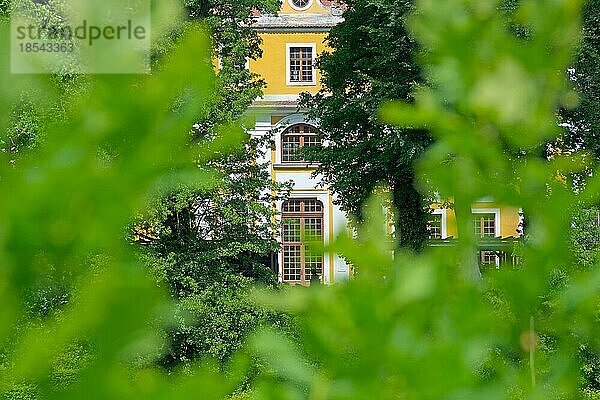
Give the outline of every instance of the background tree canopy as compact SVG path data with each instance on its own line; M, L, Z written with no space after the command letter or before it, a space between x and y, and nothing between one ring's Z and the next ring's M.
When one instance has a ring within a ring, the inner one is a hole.
M362 220L362 207L375 189L382 184L390 187L395 214L395 224L399 243L406 248L421 249L427 236L426 223L428 214L425 210L427 203L416 185L414 164L433 140L426 130L395 127L380 121L378 110L382 103L392 99L410 101L417 86L424 83L424 77L416 59L419 49L406 27L407 17L414 9L414 1L385 2L376 0L351 0L346 2L348 9L344 14L345 20L331 30L326 42L333 50L321 55L317 63L323 74L323 89L315 97L305 96L302 102L312 117L320 121L319 131L328 144L323 149L308 155L321 163L318 170L336 193L343 210Z
M261 57L260 39L250 26L252 13L275 13L280 7L279 0L253 0L247 1L217 0L213 1L188 1L184 3L188 19L169 38L173 41L195 21L203 21L213 41L213 55L216 66L216 80L213 89L214 100L203 115L199 115L190 132L190 147L200 149L220 134L236 135L242 142L228 148L214 148L211 160L206 166L220 175L209 185L187 185L159 196L152 211L140 220L135 237L141 243L147 244L146 259L158 280L169 285L173 298L178 301L178 319L166 329L170 345L159 364L172 368L211 356L224 363L242 344L246 336L260 325L269 324L284 325L285 321L280 315L255 306L243 297L255 282L272 286L276 285L276 274L270 269L271 257L280 248L273 234L277 229L273 221L275 211L271 205L278 195L272 193L284 193L287 186L272 182L266 164L257 163L262 149L269 148L270 137L252 139L243 131L244 123L240 119L252 102L262 94L263 81L245 67L247 60ZM156 50L157 58L173 44L167 41Z
M582 18L583 27L582 40L575 54L574 61L570 66L569 75L579 96L579 105L575 108L562 111L562 118L568 133L565 136L565 144L570 148L578 148L583 146L591 152L596 158L600 158L600 103L597 99L600 99L600 2L596 0L589 0L583 9Z

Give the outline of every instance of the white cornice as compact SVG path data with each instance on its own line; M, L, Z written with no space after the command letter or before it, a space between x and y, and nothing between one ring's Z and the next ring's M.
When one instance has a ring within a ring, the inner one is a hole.
M260 31L327 31L344 20L342 17L329 14L281 14L277 15L263 15L255 18L251 26L254 29Z

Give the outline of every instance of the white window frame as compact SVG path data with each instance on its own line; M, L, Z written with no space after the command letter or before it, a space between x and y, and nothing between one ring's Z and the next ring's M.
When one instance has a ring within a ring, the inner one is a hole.
M471 208L471 213L474 214L495 214L495 237L499 237L501 236L500 229L500 209L498 208Z
M312 5L314 1L315 0L309 0L306 6L302 7L300 7L296 6L293 2L293 0L288 0L288 5L289 3L290 7L296 11L304 11L310 8Z
M448 237L447 234L447 210L442 208L437 208L439 209L435 209L430 213L433 215L441 215L441 239L445 239Z
M286 43L286 82L287 86L316 86L316 69L315 65L316 53L316 43ZM308 82L291 82L290 65L290 51L292 47L310 47L312 50L312 57L313 61L312 70L312 81Z

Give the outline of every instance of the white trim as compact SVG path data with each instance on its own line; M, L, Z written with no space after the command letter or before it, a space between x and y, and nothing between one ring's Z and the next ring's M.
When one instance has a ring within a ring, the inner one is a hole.
M288 0L288 4L289 4L291 8L297 11L304 11L308 9L312 6L313 2L313 0L309 0L306 6L302 7L300 7L296 6L293 2L293 0Z
M474 214L478 214L491 213L495 214L495 237L497 237L501 236L500 227L500 208L471 208L471 213Z
M330 32L335 23L330 26L313 26L315 27L307 26L266 26L262 27L258 26L252 26L252 29L257 32L278 33L317 33Z
M441 209L435 209L432 211L432 215L441 215L441 239L446 239L447 237L447 209L443 209L439 208Z
M289 94L279 95L267 94L257 98L257 101L298 101L299 97L299 95L295 94Z
M286 43L286 86L316 86L316 69L315 65L316 53L316 43ZM293 47L308 47L312 48L312 58L313 62L312 69L312 81L308 82L291 82L290 69L290 49Z
M286 116L280 120L275 124L273 128L280 130L279 134L284 130L290 126L298 124L303 124L301 123L312 125L316 127L318 126L318 121L308 118L306 114L299 113L295 113Z

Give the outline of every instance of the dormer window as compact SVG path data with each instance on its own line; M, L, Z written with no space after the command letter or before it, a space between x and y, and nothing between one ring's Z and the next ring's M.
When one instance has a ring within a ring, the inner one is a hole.
M301 156L301 148L321 146L321 141L317 136L315 127L305 124L298 124L288 127L282 134L282 162L286 163L297 162L304 162Z
M302 11L308 9L311 5L313 1L314 0L289 0L289 3L292 8L298 11Z

